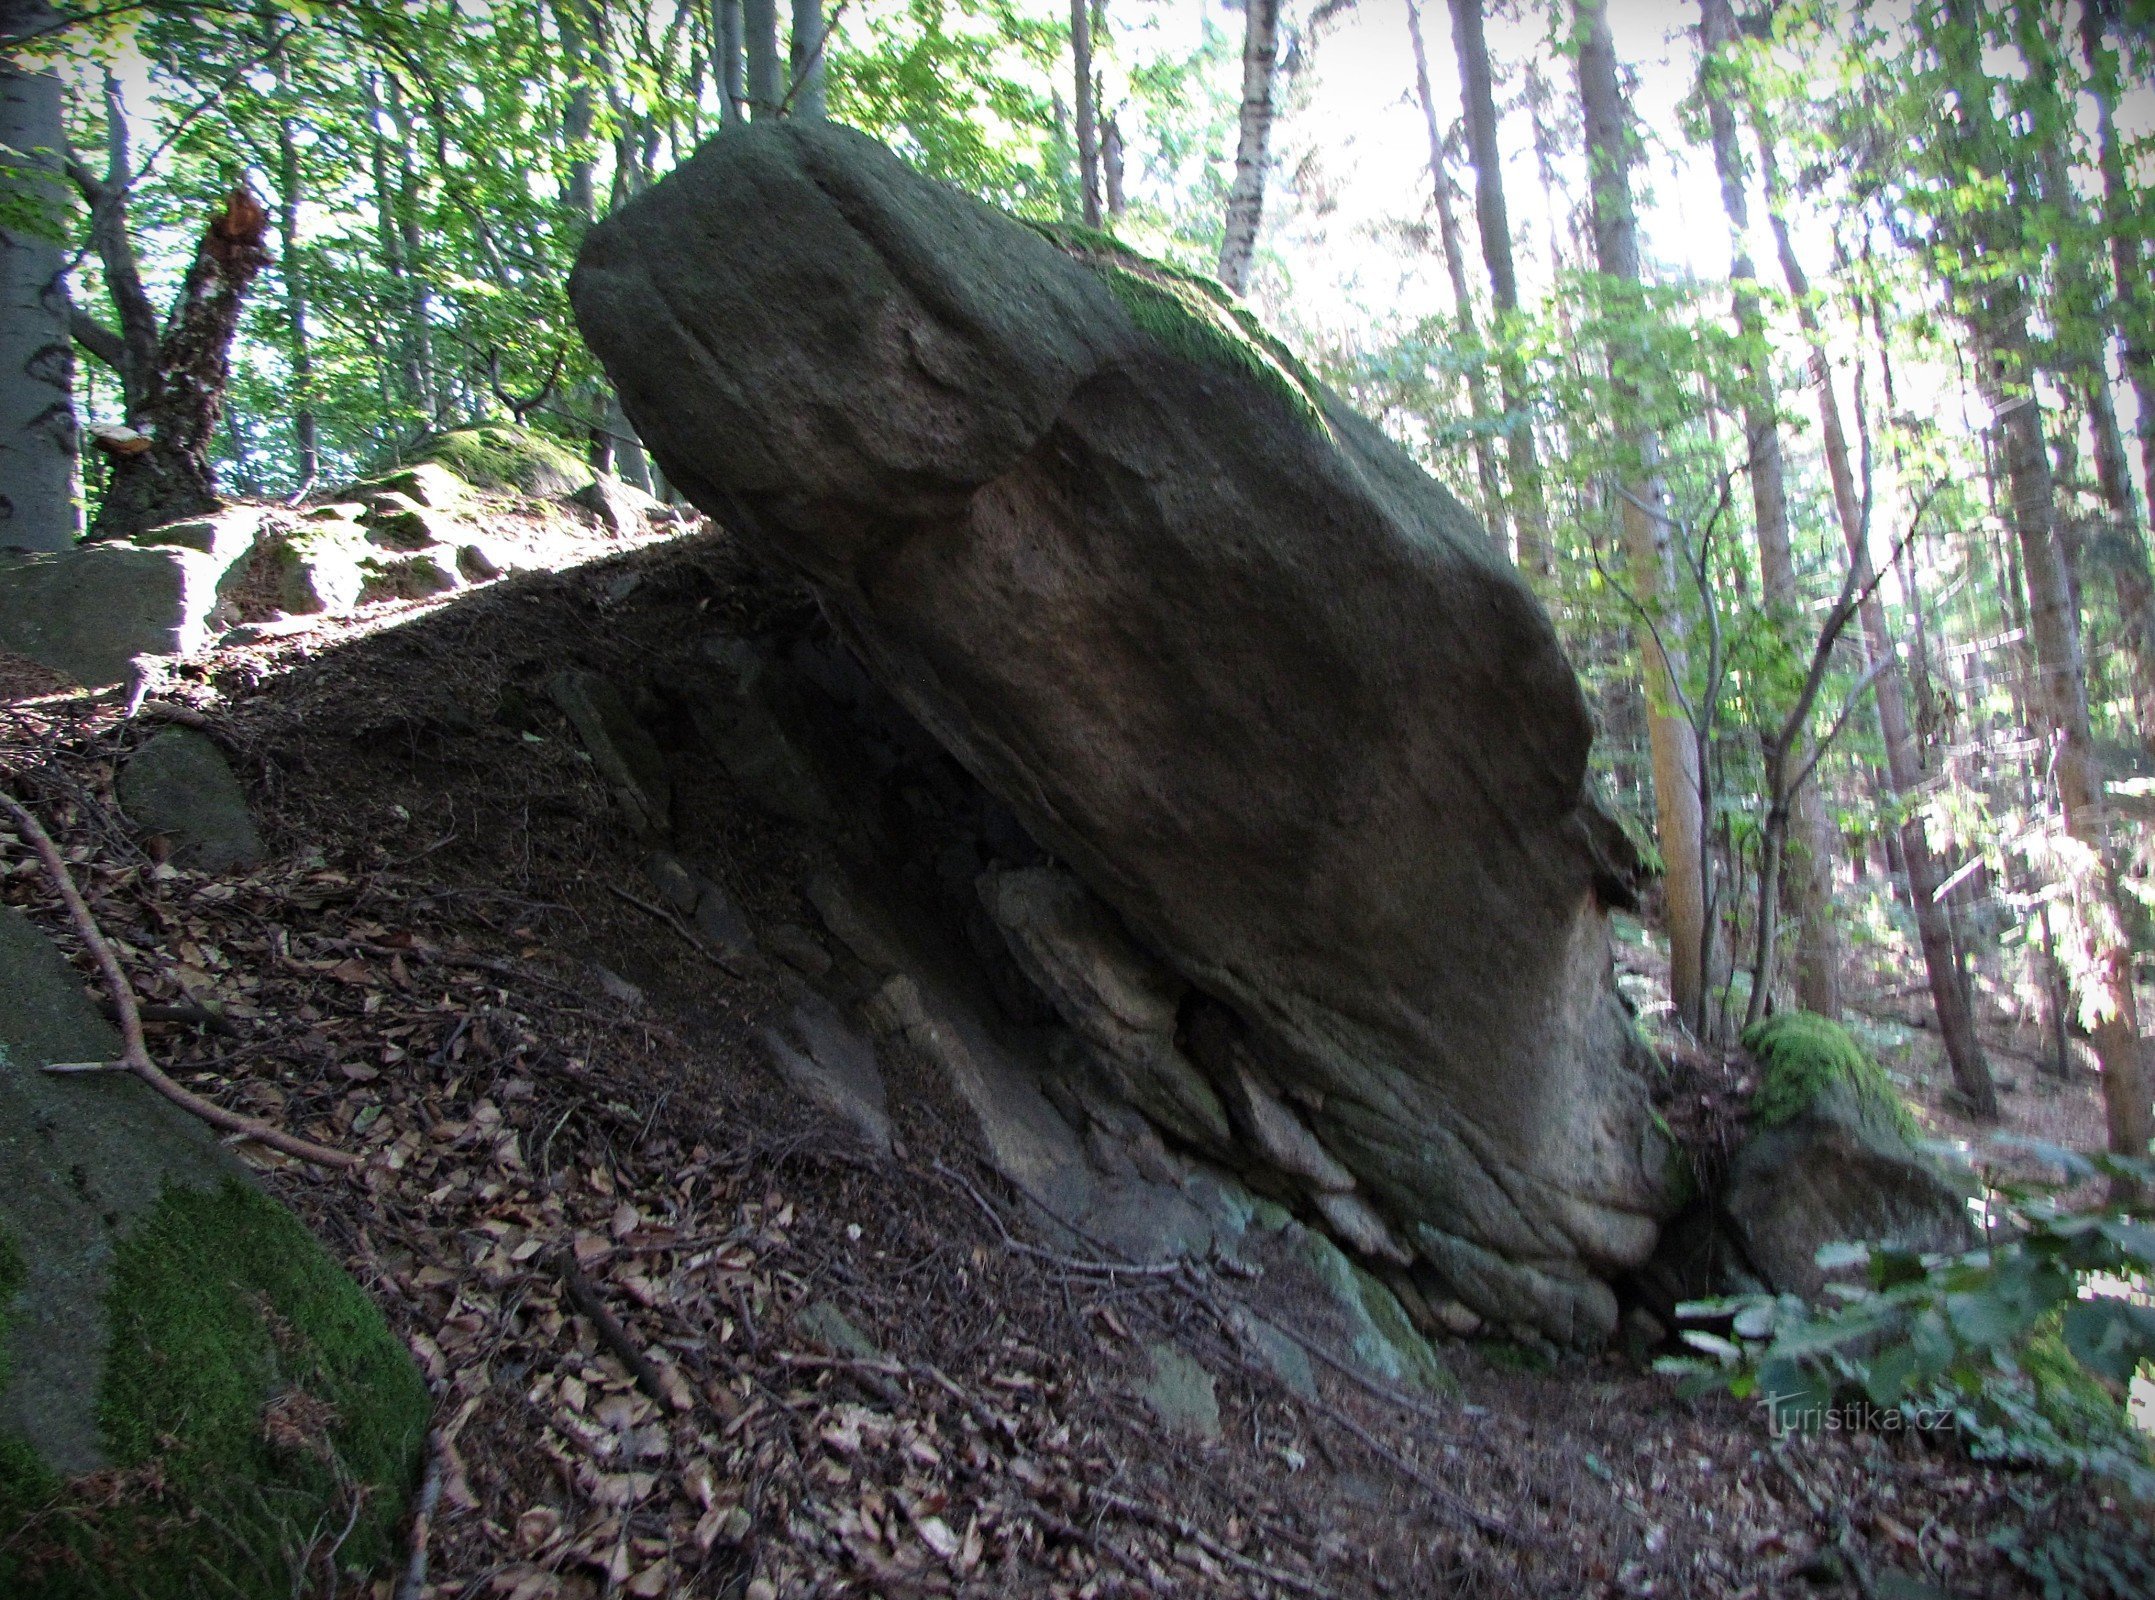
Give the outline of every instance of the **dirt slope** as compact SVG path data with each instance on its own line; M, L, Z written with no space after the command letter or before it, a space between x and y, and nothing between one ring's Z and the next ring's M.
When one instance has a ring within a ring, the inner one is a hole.
M721 961L648 908L640 844L539 683L567 663L657 680L698 623L790 604L713 532L446 601L376 605L353 617L180 665L165 700L212 729L251 788L274 862L251 875L209 879L161 865L113 804L114 767L164 710L124 720L117 698L29 697L0 710L0 776L61 838L145 1000L219 1014L159 1026L154 1047L199 1092L378 1158L359 1181L330 1180L249 1152L387 1310L436 1385L442 1479L426 1593L439 1596L1067 1594L1870 1594L1897 1572L1964 1594L2020 1594L2024 1580L1985 1541L1998 1524L2100 1526L2103 1508L1904 1438L1840 1437L1774 1448L1750 1408L1679 1401L1666 1383L1617 1356L1553 1368L1511 1347L1447 1343L1457 1394L1416 1402L1315 1359L1313 1397L1299 1398L1236 1353L1234 1302L1263 1303L1267 1285L1211 1269L1137 1273L1030 1234L951 1096L901 1050L886 1061L897 1156L876 1165L772 1078L756 1039L793 979L761 956ZM826 844L763 813L687 741L673 755L677 831L770 947L817 923L800 886ZM1147 1343L1172 1335L1217 1373L1218 1438L1166 1425L1140 1395ZM25 849L0 835L0 887L74 949ZM296 1592L332 1590L334 1530L326 1531Z

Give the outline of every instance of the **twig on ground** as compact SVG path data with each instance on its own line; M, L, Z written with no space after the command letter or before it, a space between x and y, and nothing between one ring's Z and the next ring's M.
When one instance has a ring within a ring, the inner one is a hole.
M963 1189L996 1227L1005 1246L1014 1252L1076 1273L1105 1276L1169 1278L1181 1275L1186 1264L1180 1260L1157 1263L1120 1263L1109 1261L1090 1261L1050 1251L1024 1243L1012 1235L991 1203L964 1177L937 1160L931 1170Z
M677 1409L656 1367L606 1306L592 1282L577 1268L571 1255L564 1250L556 1255L555 1266L573 1304L591 1321L604 1343L618 1356L638 1384L652 1400L668 1412Z
M605 885L613 895L662 922L702 957L736 978L744 978L748 975L741 967L712 948L676 911L647 900L616 884Z
M1192 1542L1217 1559L1271 1583L1320 1600L1336 1600L1335 1592L1313 1580L1241 1554L1186 1519L1152 1507L1138 1500L1104 1488L1090 1488L1087 1492L1092 1499L1123 1514Z
M324 1166L349 1169L363 1165L362 1156L329 1148L214 1104L177 1084L157 1066L148 1053L141 1016L131 985L77 887L55 843L33 814L11 796L0 792L0 804L35 849L53 886L65 902L78 934L99 965L115 1008L123 1040L122 1062L165 1098L216 1128L245 1137L289 1155Z
M1062 1538L1110 1559L1149 1592L1158 1581L1137 1558L1113 1543L1055 1513L1034 1499L1026 1498L1021 1503L1027 1514L1042 1527Z

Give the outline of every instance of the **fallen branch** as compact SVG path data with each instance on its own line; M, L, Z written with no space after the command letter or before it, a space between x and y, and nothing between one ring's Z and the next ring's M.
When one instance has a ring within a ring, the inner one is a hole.
M609 883L605 887L618 898L662 922L702 957L737 979L748 975L742 968L713 949L676 911L647 900L616 884Z
M167 1099L215 1128L242 1136L296 1158L333 1168L352 1169L364 1164L362 1156L326 1147L217 1105L185 1089L165 1074L150 1057L144 1035L142 1018L130 984L75 883L55 843L33 814L12 797L0 792L0 804L35 849L52 884L65 902L79 936L97 961L111 997L123 1038L122 1064Z
M1186 1264L1179 1260L1156 1263L1120 1263L1108 1261L1091 1261L1050 1251L1024 1243L1012 1235L991 1203L969 1181L937 1160L933 1165L934 1172L962 1188L995 1226L1005 1246L1011 1251L1075 1273L1106 1276L1169 1278L1182 1275Z
M1186 1519L1111 1490L1091 1488L1086 1491L1091 1499L1134 1519L1192 1542L1217 1559L1269 1582L1319 1600L1336 1600L1335 1592L1310 1579L1241 1554Z
M574 1306L591 1321L603 1342L614 1352L649 1398L669 1412L677 1408L670 1396L657 1369L607 1307L592 1282L577 1268L571 1255L565 1251L557 1254L554 1265Z

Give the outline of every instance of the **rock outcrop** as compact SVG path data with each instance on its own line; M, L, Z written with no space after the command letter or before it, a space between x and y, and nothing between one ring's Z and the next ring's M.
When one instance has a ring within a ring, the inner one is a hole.
M1647 1257L1668 1204L1668 1155L1636 1070L1645 1056L1612 983L1603 903L1627 893L1629 852L1585 789L1590 724L1577 683L1530 591L1463 508L1378 431L1312 380L1217 289L1074 231L1048 236L914 173L871 141L839 128L793 123L729 131L590 234L570 290L580 324L672 484L809 581L834 626L879 680L1075 878L988 878L979 891L1015 956L1111 1083L1176 1139L1198 1148L1225 1131L1313 1206L1325 1195L1367 1249L1412 1252L1428 1296L1570 1343L1598 1343L1616 1322L1609 1279Z

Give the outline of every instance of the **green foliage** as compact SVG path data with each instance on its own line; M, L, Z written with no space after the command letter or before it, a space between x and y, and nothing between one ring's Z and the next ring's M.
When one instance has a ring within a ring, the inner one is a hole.
M2145 1199L2068 1203L2061 1183L1994 1182L1989 1197L1990 1238L1983 1248L1954 1258L1856 1246L1829 1246L1819 1254L1823 1267L1864 1266L1864 1283L1838 1286L1839 1304L1814 1309L1795 1297L1747 1296L1693 1303L1680 1309L1687 1320L1726 1325L1726 1335L1695 1327L1684 1334L1695 1353L1661 1363L1696 1393L1715 1386L1766 1401L1778 1426L1813 1427L1835 1406L1861 1402L1912 1425L1950 1429L1976 1458L2021 1462L2155 1503L2155 1455L2126 1412L2127 1385L2155 1356L2155 1228ZM2149 1184L2155 1165L2106 1156L2091 1159L2035 1145L2079 1186L2101 1175Z
M425 1387L376 1309L291 1214L250 1187L230 1182L215 1191L170 1189L115 1247L107 1303L109 1342L99 1398L99 1423L109 1457L128 1488L118 1495L59 1484L40 1467L27 1480L0 1469L0 1590L73 1600L189 1600L216 1573L221 1593L281 1600L305 1581L296 1565L334 1538L357 1506L337 1559L340 1567L375 1569L394 1555L399 1510L416 1472L430 1409Z
M1878 1063L1841 1024L1813 1013L1797 1010L1773 1014L1744 1032L1741 1043L1759 1060L1764 1071L1749 1108L1755 1126L1771 1128L1791 1121L1807 1112L1819 1096L1834 1084L1847 1084L1863 1105L1885 1111L1904 1134L1914 1139L1919 1132L1913 1117Z
M1240 374L1252 379L1318 431L1325 431L1320 388L1306 367L1215 280L1141 255L1104 232L1069 223L1034 223L1035 230L1096 272L1141 332L1167 351L1193 363Z

